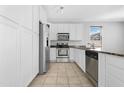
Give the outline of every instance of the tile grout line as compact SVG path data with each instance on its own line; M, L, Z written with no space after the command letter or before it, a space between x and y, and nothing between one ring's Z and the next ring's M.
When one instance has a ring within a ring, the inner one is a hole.
M57 85L58 78L58 72L59 74L58 70L59 72L59 67L57 67L58 69L56 79L56 87L58 84Z
M67 67L65 67L66 71L67 79L68 86L70 87L69 78L67 72Z

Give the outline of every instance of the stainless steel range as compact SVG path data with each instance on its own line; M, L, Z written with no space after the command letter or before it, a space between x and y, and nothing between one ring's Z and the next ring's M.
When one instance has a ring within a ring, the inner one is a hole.
M69 47L67 42L61 42L57 43L57 57L69 57Z
M56 56L57 62L68 62L69 58L69 47L68 43L69 39L69 33L58 33L57 36L58 44L57 42Z

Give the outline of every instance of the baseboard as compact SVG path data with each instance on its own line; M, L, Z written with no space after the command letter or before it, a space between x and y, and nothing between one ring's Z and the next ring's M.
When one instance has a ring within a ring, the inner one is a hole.
M28 88L29 86L32 82L39 74L38 72L35 76L34 74L34 76L27 86Z
M79 66L75 61L74 62L80 70L84 73L85 73Z

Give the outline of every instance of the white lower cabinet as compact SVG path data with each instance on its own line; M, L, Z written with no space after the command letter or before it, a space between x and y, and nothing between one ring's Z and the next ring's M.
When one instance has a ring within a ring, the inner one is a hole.
M99 82L98 86L107 87L124 87L124 57L116 56L115 55L103 54L101 52L100 56L99 65L99 75L98 73L99 77L99 81L97 82Z
M101 53L98 53L98 85L99 87L103 87L106 86L106 80L105 82L106 76L106 61L105 54Z
M111 55L106 55L106 86L110 87L108 86L113 87L124 87L124 58L122 57Z
M74 61L74 48L70 48L70 53L69 51L70 55L70 60L71 62Z
M85 72L85 50L81 50L80 61L80 65L82 70Z
M73 48L73 59L81 69L85 72L85 50ZM71 51L70 50L70 52L71 52ZM72 55L72 54L71 53L71 55Z
M57 61L56 60L56 48L50 48L50 58L51 62Z
M78 56L78 64L81 69L85 72L85 51L80 49L77 50Z

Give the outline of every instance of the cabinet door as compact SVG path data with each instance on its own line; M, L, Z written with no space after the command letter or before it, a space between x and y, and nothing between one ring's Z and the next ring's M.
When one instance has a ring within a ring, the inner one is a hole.
M70 60L73 61L74 61L74 49L72 48L70 48Z
M57 33L62 33L62 29L63 30L61 27L63 26L60 24L56 24L57 26Z
M124 87L124 58L122 57L111 55L107 55L106 53L106 86L109 87Z
M33 66L33 71L32 75L34 75L31 77L34 77L38 74L39 70L39 34L33 34L33 64L32 68Z
M78 65L79 64L78 59L78 53L77 49L73 49L75 50L74 53L75 51L74 55L75 57L75 61Z
M51 62L56 61L56 48L50 48L50 58Z
M57 24L51 24L50 31L50 35L49 33L50 37L50 40L57 40L58 27Z
M70 30L69 28L70 36L70 40L76 40L76 29L74 24L70 24Z
M71 54L73 57L73 59L81 69L85 72L85 50L77 49L73 49L73 54Z
M85 50L81 50L80 53L81 51L80 56L80 65L81 69L85 72Z
M69 33L69 24L64 24L64 33Z
M59 33L66 33L65 28L65 24L59 24L58 29L59 29Z
M101 53L99 53L98 56L99 60L98 58L98 86L101 87L105 87L106 85L105 86L106 78L105 80L106 76L106 63L105 54Z
M76 28L76 34L75 32L76 38L76 40L83 40L83 24L75 24Z
M80 54L79 49L76 49L77 58L76 58L78 66L80 67Z
M32 34L27 31L26 29L22 29L21 34L21 74L22 86L27 86L30 82L32 79Z

